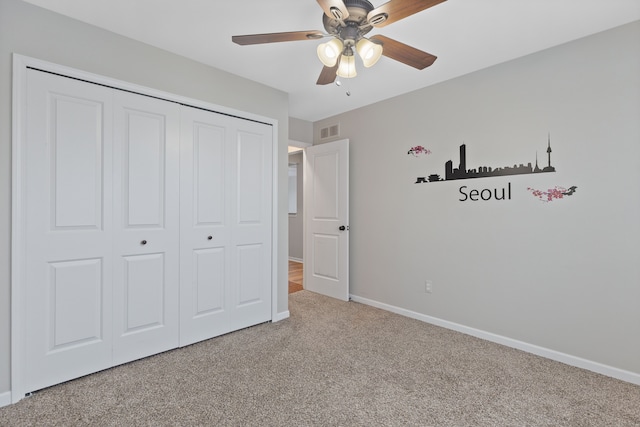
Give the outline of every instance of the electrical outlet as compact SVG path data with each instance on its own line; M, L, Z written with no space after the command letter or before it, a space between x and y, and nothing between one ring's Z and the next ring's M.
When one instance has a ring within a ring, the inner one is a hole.
M425 283L425 292L428 293L432 293L432 287L433 285L431 281L430 280L426 280Z

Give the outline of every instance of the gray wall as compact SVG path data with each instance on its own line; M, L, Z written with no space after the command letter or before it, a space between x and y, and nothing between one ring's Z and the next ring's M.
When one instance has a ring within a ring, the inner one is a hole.
M17 0L0 0L0 381L0 395L10 389L10 266L11 196L11 121L12 53L17 53L161 90L276 119L279 123L278 147L279 151L278 200L278 287L278 312L287 312L287 242L288 238L287 195L288 94L149 46L82 23Z
M354 111L314 123L314 141L319 142L319 128L340 122L341 137L350 139L350 279L352 295L495 334L640 375L640 261L638 245L640 238L640 21L620 27ZM541 166L546 165L547 138L550 132L554 173L414 184L416 177L436 173L444 176L446 160L459 163L459 145L467 144L467 168L533 163L537 152ZM461 201L460 187L502 189L511 183L513 199L504 201ZM545 189L577 185L576 194L544 204L526 188ZM421 144L433 153L419 158L407 154L409 148ZM433 282L433 293L425 293L425 279ZM445 51L438 61L447 61Z
M295 258L301 260L303 257L303 220L304 216L303 205L303 154L301 153L289 154L289 164L297 164L297 213L294 215L289 214L289 258Z
M308 143L313 143L313 123L305 120L289 117L289 139L296 141Z

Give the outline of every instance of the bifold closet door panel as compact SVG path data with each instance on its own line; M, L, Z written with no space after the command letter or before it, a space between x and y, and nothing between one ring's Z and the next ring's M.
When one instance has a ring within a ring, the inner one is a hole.
M24 312L25 326L25 390L32 391L107 368L112 365L112 296L111 287L113 262L112 247L112 147L111 143L112 121L112 93L107 88L34 70L27 70L26 126L22 141L23 153L21 168L22 186L20 190L25 214Z
M182 346L229 332L228 282L230 278L231 258L230 248L232 227L230 223L231 207L228 198L232 192L230 185L234 166L231 154L233 147L228 128L232 118L199 109L183 107L181 114L181 276L181 303L180 342Z
M271 319L271 306L272 214L273 139L271 126L246 120L237 120L229 130L233 140L232 156L234 165L232 183L233 192L230 196L232 224L230 298L230 329L236 330L267 321Z
M114 204L114 274L113 278L114 318L114 364L119 364L178 347L179 340L179 148L180 106L174 103L115 90L114 97Z

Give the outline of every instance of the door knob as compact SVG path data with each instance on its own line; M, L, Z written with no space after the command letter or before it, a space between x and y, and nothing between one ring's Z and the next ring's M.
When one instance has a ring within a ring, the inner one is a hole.
M207 240L212 240L213 238L213 236L209 235L207 238Z
M146 245L147 244L147 240L143 240L139 243L142 245Z
M344 226L340 226L339 229L341 231L345 231L346 229L347 228L343 225Z

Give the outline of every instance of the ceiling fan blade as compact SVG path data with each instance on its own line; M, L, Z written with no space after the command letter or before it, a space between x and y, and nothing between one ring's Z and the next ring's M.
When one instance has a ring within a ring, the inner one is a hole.
M323 32L315 30L310 30L308 31L282 32L278 33L257 34L247 35L232 36L232 41L237 44L242 45L250 45L257 44L281 42L305 40L315 40L325 37Z
M317 0L327 16L332 19L346 19L349 15L347 8L343 0Z
M339 64L338 62L335 66L331 67L324 66L318 79L316 85L326 85L334 82L337 76L336 72L338 68Z
M370 38L370 40L380 44L383 46L382 55L418 69L421 70L433 64L437 57L397 41L381 35L375 35Z
M373 10L368 14L367 19L374 27L380 28L419 12L443 2L447 0L390 0L390 1Z

